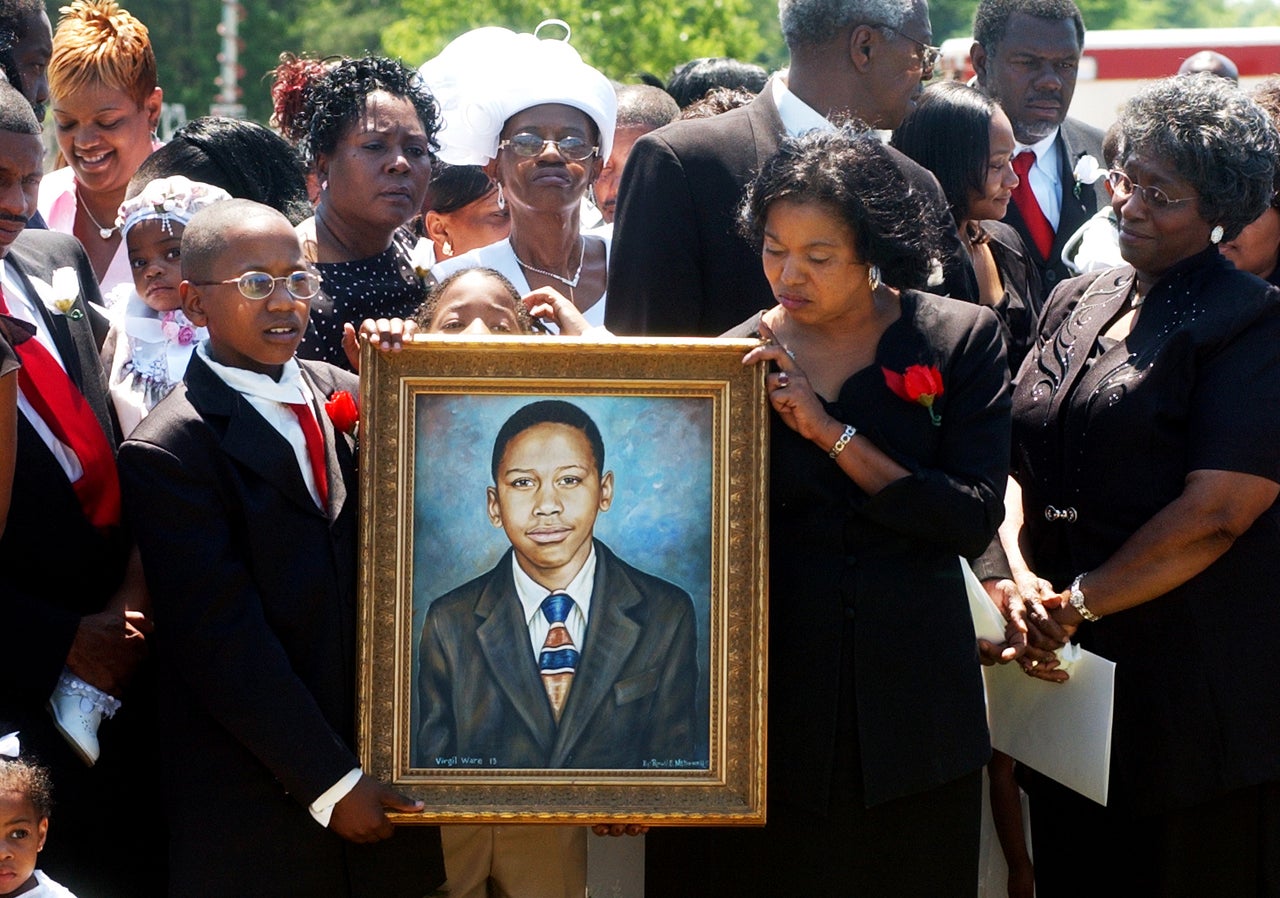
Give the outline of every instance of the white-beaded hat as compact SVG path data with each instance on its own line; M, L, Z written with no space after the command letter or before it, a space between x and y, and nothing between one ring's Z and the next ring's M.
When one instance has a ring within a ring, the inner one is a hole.
M147 183L141 192L121 204L116 222L124 237L134 225L147 220L161 220L165 232L172 233L171 220L184 225L200 210L219 201L231 199L231 195L222 188L202 182L195 182L181 175L155 179Z
M607 159L611 151L616 124L616 93L608 78L585 62L568 42L568 25L559 20L546 20L531 34L514 32L502 27L483 27L461 34L418 70L441 108L444 124L437 137L440 143L439 159L451 164L483 165L496 156L501 129L511 116L530 107L548 104L562 104L581 110L593 120L599 130L600 158ZM549 24L565 28L564 40L538 38L538 31Z

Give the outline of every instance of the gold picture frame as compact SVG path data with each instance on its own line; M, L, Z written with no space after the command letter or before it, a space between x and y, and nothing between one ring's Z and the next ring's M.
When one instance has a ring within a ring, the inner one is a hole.
M396 823L504 822L760 825L765 814L768 413L763 367L740 364L755 340L624 338L601 342L573 338L495 337L479 340L428 334L392 354L363 346L361 364L361 555L357 729L363 770L426 803L422 814L393 814ZM546 694L517 711L539 678L538 656L513 583L525 536L506 527L517 514L498 504L495 448L502 422L569 403L599 423L598 485L609 481L608 500L592 507L593 535L595 575L580 659L558 725ZM689 684L689 651L697 661L696 686ZM498 608L519 623L500 630ZM615 640L615 621L630 635Z

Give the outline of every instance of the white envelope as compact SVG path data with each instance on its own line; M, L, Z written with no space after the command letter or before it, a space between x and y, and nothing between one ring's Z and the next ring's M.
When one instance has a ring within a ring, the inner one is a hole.
M1065 683L1057 684L1029 677L1015 663L983 667L989 724L993 747L1104 806L1107 802L1113 716L1115 663L1070 644L1058 653L1071 678ZM965 560L961 558L976 635L998 643L1004 640L1004 619Z

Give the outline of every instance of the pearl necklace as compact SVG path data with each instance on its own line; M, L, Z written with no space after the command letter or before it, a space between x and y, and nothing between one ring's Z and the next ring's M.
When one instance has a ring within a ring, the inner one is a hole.
M564 284L571 289L576 288L579 282L585 259L585 237L580 235L580 256L577 268L571 277L567 278L553 272L536 267L522 260L515 251L514 243L512 243L512 251L519 265L526 269L554 279Z
M118 225L108 228L105 227L98 222L77 190L76 194L78 209L82 210L92 223L98 230L99 235L102 240L109 240L118 228Z

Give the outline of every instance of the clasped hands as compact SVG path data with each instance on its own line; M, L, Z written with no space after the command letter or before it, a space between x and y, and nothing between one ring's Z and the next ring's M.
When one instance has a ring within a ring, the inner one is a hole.
M1056 592L1048 581L1026 571L1014 575L1013 579L987 580L983 584L1007 622L1004 643L998 644L979 638L979 652L982 663L986 665L1017 662L1024 672L1031 676L1052 682L1066 682L1068 673L1061 669L1057 651L1068 643L1080 623L1079 614L1069 605L1069 592Z

